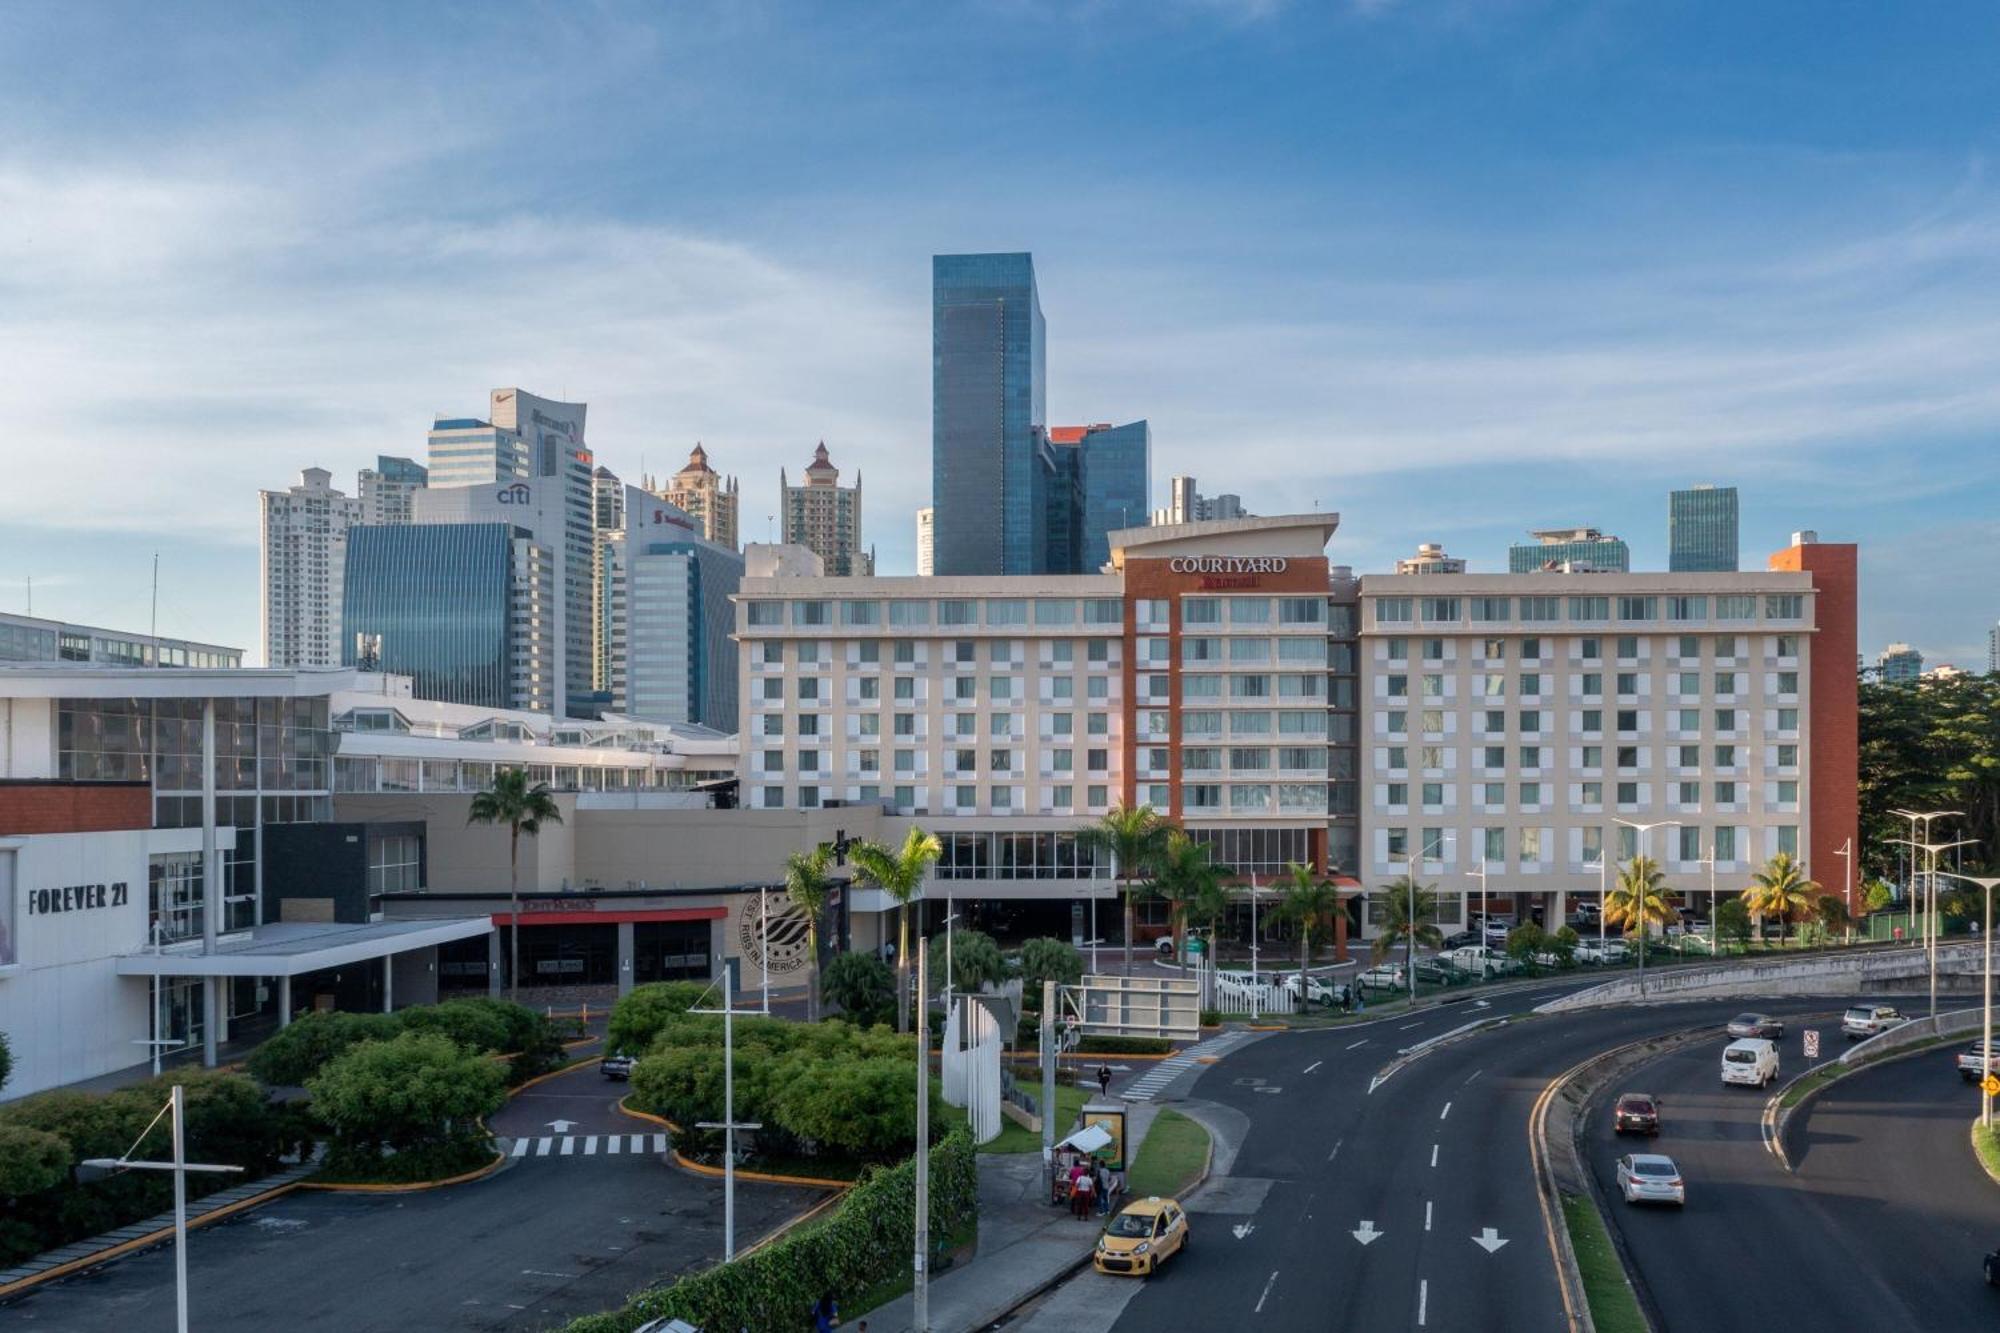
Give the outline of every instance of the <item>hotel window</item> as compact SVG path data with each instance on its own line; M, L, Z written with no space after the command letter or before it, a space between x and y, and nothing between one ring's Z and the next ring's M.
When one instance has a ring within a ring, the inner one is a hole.
M1782 744L1775 747L1775 760L1778 767L1783 768L1796 767L1798 763L1798 746L1794 744Z
M1617 693L1622 696L1635 695L1638 691L1638 677L1636 673L1628 672L1616 673L1615 684Z
M1782 804L1796 804L1799 798L1799 783L1795 780L1781 780L1776 783L1776 800Z
M1803 596L1799 594L1770 594L1765 596L1765 619L1770 620L1799 620L1803 613Z
M915 665L917 660L916 644L909 642L896 642L894 646L893 660L896 665L901 666Z
M1780 657L1796 657L1798 654L1799 636L1791 634L1775 636L1775 645L1776 655Z
M1696 745L1680 745L1676 751L1676 766L1685 769L1696 769L1700 767L1700 747Z
M1068 702L1074 699L1074 679L1066 676L1060 676L1051 679L1051 700L1055 702Z
M1519 783L1519 796L1520 804L1524 807L1539 806L1541 799L1542 785L1538 780Z
M1443 734L1445 713L1443 709L1427 708L1421 711L1420 725L1423 732L1427 734Z
M1615 721L1617 730L1622 733L1636 732L1638 728L1638 721L1639 715L1637 709L1621 709L1616 711Z
M1481 798L1483 804L1493 809L1501 809L1505 807L1506 802L1504 782L1489 782L1481 785Z
M782 808L784 804L784 788L780 786L766 786L761 788L761 803L763 808L771 809Z
M1715 784L1715 797L1718 805L1726 806L1735 803L1737 799L1737 783L1732 780L1718 780Z
M1231 625L1268 624L1271 619L1271 601L1265 598L1232 597L1228 599Z
M880 736L880 713L865 713L857 716L855 720L858 724L858 734L863 737ZM818 718L814 717L809 720L817 722Z
M1688 660L1698 660L1700 655L1699 639L1692 635L1683 635L1678 637L1676 645L1676 656Z
M1581 730L1585 733L1602 733L1602 709L1587 709L1581 711L1580 720L1582 725Z
M977 643L969 640L955 640L953 643L951 661L957 664L966 665L975 664L977 660Z
M1505 621L1511 619L1511 598L1483 596L1470 598L1470 618L1476 622L1488 622Z
M893 698L898 701L914 701L916 697L915 680L910 677L899 677L893 680Z
M772 677L762 681L763 698L767 701L781 701L784 696L783 677Z
M1794 731L1798 729L1799 721L1799 711L1795 708L1779 708L1777 712L1777 729L1781 731Z
M802 600L792 602L792 625L797 626L824 626L832 623L831 604L823 600Z
M1623 745L1615 747L1615 758L1616 766L1621 769L1631 769L1639 766L1639 750L1637 746L1628 746Z
M1441 638L1426 638L1421 641L1422 655L1425 662L1441 662L1445 656L1445 640Z
M893 760L896 773L912 773L915 769L915 751L906 749L895 750Z
M1184 749L1181 756L1182 766L1186 771L1207 772L1219 771L1221 767L1221 750L1216 747L1193 747Z
M814 773L818 772L820 753L816 750L801 750L797 756L797 766L801 773Z
M872 600L858 601L849 600L841 602L841 624L851 626L874 626L881 623L880 603Z
M1321 624L1326 620L1326 603L1318 598L1285 597L1279 599L1279 611L1280 623L1288 625Z
M1604 858L1603 830L1601 827L1589 826L1582 829L1581 847L1583 863L1590 865L1601 864Z
M1755 595L1718 595L1715 599L1715 619L1727 621L1738 621L1755 619Z
M763 719L764 724L762 734L767 737L783 737L785 730L783 714L766 714Z
M1528 637L1520 640L1519 658L1525 663L1542 661L1542 640L1538 637Z
M1087 749L1086 754L1086 766L1092 772L1105 772L1108 768L1108 749Z
M972 785L957 785L952 788L955 796L954 805L961 810L974 810L977 805L977 787Z
M1700 783L1696 781L1681 781L1676 784L1676 800L1682 807L1697 807L1700 802Z
M1519 750L1519 756L1520 766L1525 769L1538 769L1541 765L1541 746L1522 746Z
M1328 665L1328 646L1325 639L1318 637L1294 636L1278 640L1278 660L1287 663L1299 664ZM1348 645L1337 645L1346 656L1345 662L1337 665L1337 669L1352 671L1352 648ZM1243 639L1236 642L1251 642Z
M1602 768L1602 747L1598 745L1582 746L1580 751L1581 767L1590 770Z
M1230 735L1233 737L1270 735L1272 730L1272 715L1268 712L1257 711L1230 713ZM1299 716L1296 714L1289 714L1286 716Z
M1086 662L1093 664L1103 664L1109 661L1110 641L1100 639L1093 639L1086 642Z
M1421 686L1423 697L1430 699L1443 698L1443 677L1435 674L1427 674L1421 677Z
M1110 679L1101 675L1088 677L1086 694L1087 698L1093 700L1104 700L1108 699Z
M1084 624L1109 625L1123 625L1123 606L1119 599L1086 599L1082 604Z
M1089 806L1093 808L1102 807L1108 805L1108 787L1101 785L1090 785L1086 789Z
M960 676L953 679L953 700L961 702L968 702L977 700L977 678L970 676Z
M1631 635L1621 635L1616 638L1616 650L1618 658L1623 661L1635 661L1639 656L1639 637Z
M894 717L894 735L911 737L916 735L915 715L911 713L896 713Z
M1229 640L1229 660L1235 664L1260 664L1271 661L1270 640L1261 638L1234 637ZM1307 639L1309 643L1317 641Z
M1579 656L1586 661L1596 661L1602 659L1602 642L1600 638L1594 636L1579 638Z
M1732 744L1722 744L1714 747L1715 767L1722 769L1733 769L1736 765L1736 746Z
M1733 708L1717 708L1714 714L1716 731L1721 732L1731 732L1735 730L1737 725L1737 710Z
M1051 787L1051 804L1058 809L1065 809L1073 807L1073 786L1065 784Z
M864 749L859 752L861 770L865 773L880 773L879 749Z
M1702 860L1701 833L1700 827L1683 827L1677 830L1679 846L1678 858L1682 863Z
M860 665L879 665L881 643L877 640L865 640L858 644L857 660Z
M1696 732L1700 730L1701 724L1701 712L1697 707L1675 710L1676 729L1682 732Z
M930 624L930 605L928 601L912 600L898 600L889 602L889 625L894 626L923 626Z
M995 701L1007 701L1013 698L1012 688L1013 682L1011 677L997 676L989 678L990 698Z
M1602 674L1598 672L1581 673L1581 694L1586 697L1602 697Z
M1327 751L1322 747L1286 746L1280 748L1278 763L1280 768L1288 771L1309 770L1324 770L1327 766Z
M1235 784L1229 787L1231 811L1259 811L1268 809L1271 803L1272 787L1265 783L1250 784Z
M1717 635L1714 640L1714 652L1718 660L1735 658L1737 654L1738 635Z
M810 665L820 662L818 641L806 640L797 643L797 659L800 665Z
M1615 784L1615 794L1618 804L1622 806L1628 806L1636 804L1639 800L1638 791L1639 783L1630 781L1621 781Z
M1542 715L1540 710L1536 709L1521 710L1518 715L1519 731L1524 734L1535 734L1540 732L1542 728Z
M1181 659L1184 664L1220 662L1222 656L1221 639L1211 637L1195 637L1191 636L1181 639Z
M1446 831L1440 828L1423 828L1421 836L1422 857L1426 860L1442 860L1444 853Z
M1520 678L1520 692L1522 696L1527 697L1539 696L1541 692L1542 677L1537 673L1524 673Z
M1412 618L1412 599L1407 597L1379 597L1374 599L1375 605L1375 617L1377 624L1408 623Z
M1799 846L1798 826L1781 825L1776 827L1778 852L1793 857L1797 857Z
M1401 746L1388 747L1384 750L1386 767L1392 771L1402 771L1408 768L1407 754L1407 747Z
M1784 671L1777 673L1777 692L1781 694L1796 694L1798 690L1798 673L1794 671Z
M1504 733L1507 727L1506 715L1503 710L1483 710L1483 731L1489 734L1497 734Z
M1457 623L1460 619L1460 599L1455 597L1426 597L1420 599L1421 603L1422 619L1428 623Z
M1406 734L1408 730L1407 715L1407 710L1398 709L1386 710L1385 717L1385 729L1388 734Z
M784 604L779 601L761 601L752 601L747 604L747 625L761 627L783 626L784 622Z
M1498 674L1491 674L1482 678L1481 694L1489 698L1500 698L1506 695L1506 678Z
M1103 736L1108 735L1108 714L1092 712L1086 715L1086 735Z
M977 752L973 749L958 749L953 752L953 759L952 772L959 774L969 774L977 771Z
M1713 832L1712 853L1718 862L1732 862L1736 860L1737 834L1736 828L1729 826L1718 826Z
M1507 640L1499 638L1488 638L1483 641L1482 650L1482 657L1488 661L1499 662L1505 662L1507 655Z
M1695 696L1699 695L1701 688L1700 672L1684 671L1675 674L1676 686L1676 693L1685 696Z
M986 606L986 623L990 626L1009 626L1026 625L1028 616L1027 605L1024 599L988 599Z
M1013 723L1014 715L1006 713L996 713L991 715L990 728L990 734L995 738L1004 738L1011 737L1014 733Z
M1707 619L1707 598L1703 596L1671 596L1666 599L1667 605L1667 620L1679 622L1699 621ZM1683 653L1684 656L1692 656L1692 653ZM1689 641L1683 638L1684 645Z
M1222 728L1222 713L1214 710L1183 711L1182 718L1182 728L1184 737L1209 736L1221 735Z
M1609 598L1602 596L1571 596L1569 600L1569 616L1571 620L1581 622L1601 622L1609 619Z
M992 773L999 774L1004 774L1012 771L1012 751L1005 749L993 749L989 756L990 761L989 768Z
M1504 843L1506 831L1502 828L1487 828L1482 831L1482 862L1487 864L1496 863L1504 864L1506 856Z
M1187 674L1181 677L1183 700L1220 698L1222 692L1222 675ZM1092 678L1094 684L1098 678Z
M1588 781L1580 784L1580 792L1581 804L1588 806L1602 806L1602 781Z
M1039 626L1068 626L1075 622L1077 611L1075 601L1070 599L1037 599L1034 605L1035 623Z
M1444 784L1436 782L1421 783L1421 798L1424 805L1430 807L1441 806L1444 802Z
M780 640L772 640L762 643L760 656L763 664L768 665L782 665L784 658L784 642Z
M1385 855L1390 858L1402 858L1408 856L1408 832L1406 828L1392 827L1385 829Z
M1482 767L1488 770L1504 770L1506 765L1505 756L1505 747L1497 745L1483 746L1482 755Z
M1561 620L1561 598L1553 596L1525 596L1520 599L1520 619L1525 622L1555 622Z
M1268 770L1271 766L1271 751L1267 748L1238 748L1232 747L1230 751L1230 765L1232 769L1243 771L1257 771Z
M1715 676L1715 690L1718 695L1734 695L1737 691L1737 674L1733 671L1716 671ZM1689 689L1688 693L1697 692Z
M1021 660L1018 647L1020 640L995 639L989 641L989 662L995 665L1019 665Z
M1657 619L1657 607L1656 598L1651 596L1621 596L1617 598L1618 606L1618 619L1627 622L1648 622Z
M1185 598L1182 603L1182 619L1184 625L1218 625L1222 622L1220 599L1211 597Z
M1538 826L1519 829L1519 858L1524 863L1537 862L1541 861L1543 848L1542 831Z
M1185 808L1212 810L1221 808L1222 802L1221 798L1222 788L1219 784L1190 783L1183 787Z
M937 607L937 623L941 626L972 626L977 624L977 602L966 599L938 600Z

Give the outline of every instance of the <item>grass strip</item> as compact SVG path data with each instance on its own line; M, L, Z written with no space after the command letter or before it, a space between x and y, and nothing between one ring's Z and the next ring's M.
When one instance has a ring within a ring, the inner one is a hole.
M1976 1120L1972 1124L1972 1143L1977 1157L1989 1176L2000 1183L2000 1133Z
M1127 1175L1127 1198L1177 1197L1199 1177L1207 1160L1210 1147L1210 1133L1199 1123L1175 1111L1161 1110L1148 1130L1136 1158Z
M977 1147L979 1154L1038 1152L1043 1144L1040 1130L1032 1130L1003 1117L1001 1132L993 1139ZM1075 1123L1087 1098L1083 1088L1059 1080L1056 1089L1055 1122L1058 1140L1068 1133L1068 1127ZM1039 1082L1032 1089L1039 1100Z
M1566 1193L1562 1197L1563 1213L1584 1286L1592 1322L1599 1333L1647 1333L1648 1328L1605 1224L1591 1198Z

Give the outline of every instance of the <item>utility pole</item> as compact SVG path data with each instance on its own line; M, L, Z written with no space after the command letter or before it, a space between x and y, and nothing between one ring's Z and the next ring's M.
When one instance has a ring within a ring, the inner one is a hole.
M734 1195L736 1153L734 1136L738 1129L756 1130L762 1127L761 1122L736 1123L733 1111L733 1017L738 1013L733 1004L733 985L724 989L724 1007L720 1009L690 1009L690 1013L712 1015L719 1014L724 1017L725 1051L725 1117L723 1122L698 1122L696 1127L703 1129L723 1129L725 1136L724 1171L725 1194L724 1263L734 1259L735 1222ZM756 1014L756 1010L747 1010L745 1014Z
M920 1018L917 1046L918 1064L915 1163L915 1210L913 1272L913 1333L930 1333L928 1292L929 1206L929 1155L928 1134L929 1130L928 1003L927 971L928 943L920 934L917 946L917 971ZM1045 1110L1045 1125L1054 1112L1052 1103Z
M1979 886L1984 892L1983 952L1984 956L1983 979L1981 1068L1982 1124L1991 1130L1993 1098L1984 1085L1993 1072L1993 940L1993 896L1995 888L2000 886L2000 878L1967 876L1955 874L1949 876Z

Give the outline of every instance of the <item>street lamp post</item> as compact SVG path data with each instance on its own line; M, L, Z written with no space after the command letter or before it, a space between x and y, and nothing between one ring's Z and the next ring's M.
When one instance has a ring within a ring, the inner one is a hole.
M1251 936L1251 964L1250 989L1253 1021L1260 1019L1260 991L1258 979L1259 947L1258 903L1259 889L1256 873L1252 872L1250 880Z
M1986 1090L1986 1079L1994 1070L1994 889L2000 886L2000 879L1988 879L1974 875L1952 875L1951 879L1961 879L1986 891L1986 927L1979 932L1986 940L1986 981L1980 1003L1980 1124L1990 1130L1994 1126L1994 1096Z
M928 1146L928 1095L929 1091L928 1040L927 941L919 937L917 967L918 988L922 1009L922 1023L917 1043L918 1063L916 1123L913 1273L913 1333L930 1333L927 1251L929 1247ZM1055 1109L1052 1101L1043 1108L1045 1120L1052 1123Z
M735 1229L734 1191L736 1155L734 1135L738 1129L761 1129L761 1122L735 1122L733 1110L733 1018L740 1012L746 1015L756 1015L756 1010L737 1010L733 1004L733 985L724 990L724 1007L720 1009L689 1009L689 1013L724 1016L725 1117L723 1122L697 1122L696 1128L724 1130L725 1137L724 1168L725 1199L724 1222L725 1262L733 1261ZM924 1046L921 1036L919 1046Z
M1930 824L1934 819L1948 817L1962 817L1962 812L1943 810L1925 812L1897 809L1890 811L1892 815L1910 820L1910 840L1903 844L1912 849L1908 856L1908 874L1911 904L1911 927L1914 935L1917 901L1916 878L1918 874L1915 849L1930 841ZM1917 831L1917 825L1920 821L1923 826L1923 834L1920 840ZM1930 934L1930 923L1926 922L1925 937L1927 941Z
M1407 990L1413 1004L1416 997L1414 967L1414 953L1417 907L1417 869L1419 856L1425 849L1420 846L1414 846L1409 855L1408 887L1408 912L1406 920L1406 950ZM1443 844L1455 840L1454 831L1446 830L1438 849L1438 861L1443 862ZM1485 939L1482 929L1482 945Z
M1678 827L1682 822L1678 820L1665 820L1643 823L1615 818L1613 823L1635 829L1638 833L1637 859L1643 861L1647 859L1648 836L1653 828L1674 826ZM1649 926L1642 900L1639 913L1639 926L1640 936L1638 953L1639 959L1637 981L1637 987L1640 997L1644 996L1644 966Z
M111 1172L132 1169L169 1171L173 1173L177 1328L180 1333L189 1331L186 1223L186 1173L193 1171L208 1173L235 1173L244 1170L240 1166L187 1163L185 1155L185 1086L176 1083L171 1089L169 1102L145 1129L124 1156L111 1159L99 1158L82 1160L78 1165L89 1170ZM129 1154L151 1131L162 1115L171 1114L172 1160L168 1162L132 1161Z
M1846 930L1847 942L1851 944L1853 929L1852 891L1853 883L1852 842L1851 837L1843 841L1843 847L1835 850L1832 854L1843 859L1844 871L1844 907L1847 921Z
M1485 910L1487 898L1487 870L1483 847L1477 869L1464 871L1465 876L1477 878L1480 883L1479 895L1481 900L1482 914ZM1470 914L1464 903L1464 896L1461 895L1462 904L1461 917L1461 927L1469 928ZM1482 935L1481 943L1485 942Z
M1608 848L1600 842L1598 862L1600 885L1599 912L1600 940L1599 960L1601 964L1605 958L1608 887L1607 881L1608 863L1607 854Z
M766 886L759 886L761 974L761 1009L764 1016L770 1016L770 959L768 926L769 922Z
M1925 873L1927 888L1926 921L1925 925L1926 949L1929 968L1929 1015L1934 1024L1936 1016L1937 964L1937 923L1936 880L1939 872L1936 868L1936 857L1941 851L1976 843L1977 839L1963 839L1948 843L1912 843L1913 851L1922 851L1928 858L1928 867Z

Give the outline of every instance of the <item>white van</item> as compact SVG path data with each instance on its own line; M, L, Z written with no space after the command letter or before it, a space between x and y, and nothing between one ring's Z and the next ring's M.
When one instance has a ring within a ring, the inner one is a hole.
M1779 1073L1779 1060L1777 1048L1771 1040L1762 1038L1745 1038L1729 1042L1722 1055L1721 1074L1723 1083L1762 1087L1768 1085Z

